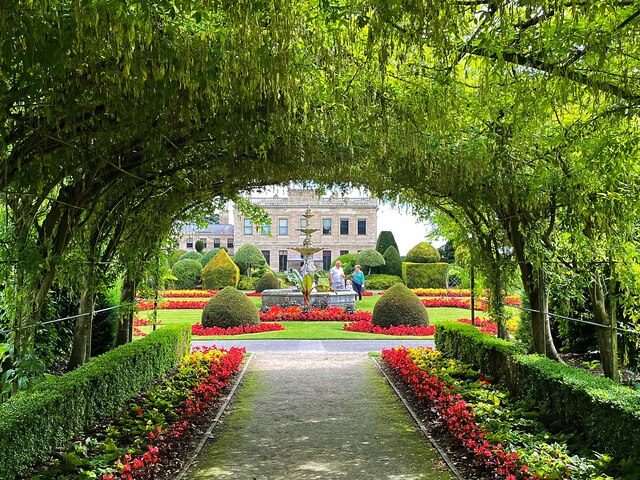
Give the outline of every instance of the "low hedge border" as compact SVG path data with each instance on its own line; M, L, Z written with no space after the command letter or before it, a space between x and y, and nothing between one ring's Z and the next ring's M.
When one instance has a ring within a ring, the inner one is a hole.
M120 407L150 384L175 368L181 359L190 350L190 325L175 325L159 329L141 340L123 345L96 358L74 371L47 382L31 392L16 395L0 407L0 480L11 479L25 472L36 463L47 459L51 453L78 434L94 425L99 419L115 414Z
M551 417L569 429L579 431L594 450L607 453L619 459L631 458L635 461L640 461L640 438L637 434L640 429L640 394L605 378L596 377L582 370L559 363L538 355L526 355L519 346L480 332L473 326L461 324L437 324L435 338L436 346L444 355L470 364L484 373L505 384L514 395L530 399L545 407Z

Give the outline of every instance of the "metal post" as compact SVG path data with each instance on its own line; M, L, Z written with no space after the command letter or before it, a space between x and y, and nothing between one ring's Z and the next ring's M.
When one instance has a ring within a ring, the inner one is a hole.
M475 287L474 270L474 268L472 264L470 272L471 290L471 321L472 325L475 325L475 296L474 291Z

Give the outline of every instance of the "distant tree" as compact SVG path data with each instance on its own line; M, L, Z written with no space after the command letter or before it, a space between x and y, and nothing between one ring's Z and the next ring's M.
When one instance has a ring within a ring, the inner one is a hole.
M386 251L391 246L395 247L395 249L399 251L399 249L394 237L393 233L390 231L381 231L378 237L375 249L377 251L383 256Z
M386 264L383 256L375 249L366 249L357 254L356 259L356 264L359 264L363 269L367 269L367 274L371 274L371 268L380 267Z
M451 240L447 240L447 242L442 246L438 248L440 254L440 258L442 262L450 263L455 263L455 246Z
M258 267L266 263L265 257L259 249L255 245L249 244L245 244L241 246L233 257L234 261L241 271L246 272L246 276L251 277L251 268Z
M205 244L204 243L202 240L197 240L195 243L195 248L198 253L202 253L202 252L204 249Z

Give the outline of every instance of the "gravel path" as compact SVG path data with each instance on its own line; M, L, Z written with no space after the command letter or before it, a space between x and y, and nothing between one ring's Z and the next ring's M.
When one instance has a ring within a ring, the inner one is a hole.
M399 480L420 479L449 480L453 478L427 441L416 429L400 401L396 398L369 357L362 354L302 354L292 357L290 349L284 354L256 354L232 407L225 415L223 423L203 450L191 473L190 479L239 479L243 480L306 479L387 479ZM320 344L332 342L311 342Z
M232 346L245 347L248 352L277 354L324 353L338 354L343 353L358 353L379 352L383 349L390 348L400 345L411 347L423 346L436 348L433 340L275 340L217 340L213 341L203 340L192 340L192 346L209 346L214 345L221 347L228 348Z

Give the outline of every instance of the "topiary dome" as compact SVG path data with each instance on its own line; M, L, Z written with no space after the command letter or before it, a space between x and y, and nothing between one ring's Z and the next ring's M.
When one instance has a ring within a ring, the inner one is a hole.
M174 286L179 289L193 289L200 281L200 279L202 268L201 264L197 260L188 259L184 260L180 260L173 265L171 272L176 279L174 281Z
M440 261L440 255L437 249L427 242L421 242L412 248L407 254L404 261L411 263L436 263Z
M240 291L235 288L229 286L222 290L208 301L202 312L201 323L204 327L215 327L225 328L234 327L242 325L259 325L260 321L258 310L250 299Z
M190 259L199 261L202 257L202 254L199 253L195 251L188 251L179 257L178 261Z
M268 270L258 281L256 284L255 291L261 294L264 290L273 289L278 289L280 286L280 281L272 271Z
M427 311L417 295L403 284L396 284L387 290L380 300L376 304L373 311L372 322L381 327L385 327L402 325L419 326L425 326L429 325L429 321Z

